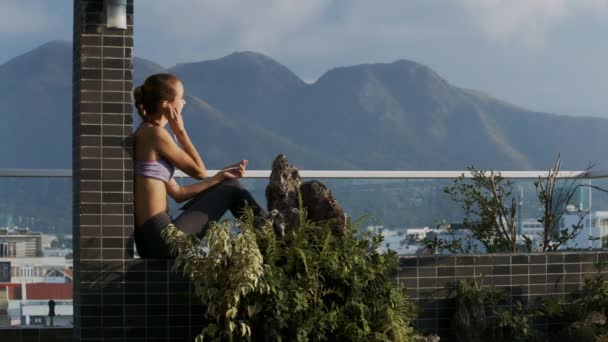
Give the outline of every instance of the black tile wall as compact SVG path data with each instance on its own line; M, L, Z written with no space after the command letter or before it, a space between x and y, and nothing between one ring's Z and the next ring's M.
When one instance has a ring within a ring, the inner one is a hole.
M80 261L79 300L80 324L73 329L0 329L0 341L65 341L70 334L78 334L78 338L83 341L192 341L202 327L201 314L202 309L193 293L191 285L171 269L171 262L160 260L111 260L90 258ZM449 327L454 310L455 284L462 279L483 279L483 284L496 286L512 294L505 306L513 305L517 302L534 303L552 297L564 300L581 289L585 278L591 277L598 273L595 262L608 260L608 252L564 252L546 254L432 256L404 256L400 258L400 270L397 279L400 286L406 287L411 298L418 304L420 310L415 326L419 329L438 333L443 341L454 341ZM547 271L556 265L553 274ZM543 329L552 329L547 325Z
M57 327L55 328L48 327L46 328L22 328L0 329L0 341L5 342L59 342L70 341L72 338L73 332L72 328Z
M565 300L581 289L585 278L595 276L598 271L596 263L608 259L608 252L600 251L596 252L563 252L524 254L498 254L446 256L442 255L420 256L401 256L400 261L400 271L398 277L398 283L407 289L407 292L420 308L420 312L415 324L418 329L431 331L440 335L442 341L453 341L450 329L450 323L455 307L454 299L455 295L454 288L458 280L469 279L482 279L484 285L497 287L512 294L506 305L512 305L517 302L534 303L550 297Z
M132 122L133 54L133 0L128 0L127 15L128 30L106 28L104 0L74 0L73 105L73 165L75 269L74 304L75 325L72 333L76 341L192 341L201 328L198 320L201 316L190 286L183 278L170 271L168 261L134 260L132 236L133 230Z

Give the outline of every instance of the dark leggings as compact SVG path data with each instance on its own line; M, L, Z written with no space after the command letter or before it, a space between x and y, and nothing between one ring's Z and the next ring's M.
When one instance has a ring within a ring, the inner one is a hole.
M234 217L239 217L246 206L251 207L255 216L260 217L266 217L268 212L256 202L249 191L245 189L238 180L226 180L204 191L197 195L182 207L183 211L177 218L172 221L168 214L163 212L150 218L141 226L135 229L134 238L138 253L142 258L171 258L170 252L160 236L161 231L171 222L182 231L202 237L210 222L217 221L229 210Z

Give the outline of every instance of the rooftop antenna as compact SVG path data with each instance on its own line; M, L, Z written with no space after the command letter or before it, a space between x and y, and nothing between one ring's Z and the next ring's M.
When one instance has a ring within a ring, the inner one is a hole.
M522 216L523 200L524 196L523 185L519 185L519 198L517 212L517 231L520 235L522 231Z
M582 210L585 208L583 207L584 201L584 194L583 187L581 187L578 189L579 193L579 210L583 211Z

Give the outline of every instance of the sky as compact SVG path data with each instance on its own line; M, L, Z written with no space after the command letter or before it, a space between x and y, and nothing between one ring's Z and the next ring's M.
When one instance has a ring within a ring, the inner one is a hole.
M169 67L175 64L219 58L235 51L253 51L265 54L283 64L307 82L313 82L331 68L366 63L389 63L399 59L408 59L427 65L453 85L478 90L522 107L538 111L572 115L608 117L608 0L282 0L135 0L135 55ZM51 40L72 40L72 0L0 0L0 64Z

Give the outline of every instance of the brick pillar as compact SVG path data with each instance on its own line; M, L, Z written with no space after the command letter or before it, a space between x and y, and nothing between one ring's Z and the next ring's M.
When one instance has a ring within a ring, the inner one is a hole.
M125 304L126 292L124 283L126 266L132 259L133 204L132 143L129 137L132 130L132 94L133 0L128 0L128 30L107 29L103 0L74 0L73 75L73 196L74 280L74 335L76 341L124 340L126 320Z

